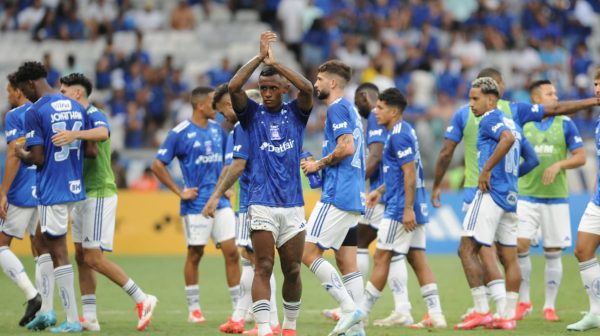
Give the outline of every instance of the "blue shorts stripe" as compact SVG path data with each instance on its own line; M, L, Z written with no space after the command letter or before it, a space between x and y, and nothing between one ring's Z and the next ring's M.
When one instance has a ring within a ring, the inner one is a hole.
M314 236L318 236L318 233L319 235L321 229L321 225L325 217L329 207L329 204L321 203L322 207L320 208L311 231L311 235Z
M311 235L317 237L320 233L321 229L321 225L327 213L329 204L326 204L322 203L322 207L320 208L316 218L315 221L314 225L311 231Z
M472 230L475 228L479 212L483 197L483 193L479 192L477 196L477 199L473 202L471 214L467 228L468 231Z

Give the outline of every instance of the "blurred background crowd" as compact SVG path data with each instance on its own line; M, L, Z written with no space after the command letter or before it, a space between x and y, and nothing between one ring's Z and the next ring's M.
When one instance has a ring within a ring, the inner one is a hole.
M415 124L419 136L426 175L430 179L446 126L457 108L466 103L469 83L483 67L496 67L502 72L506 85L505 100L529 101L527 86L534 80L544 78L553 80L561 100L589 97L593 94L590 73L600 62L600 1L594 0L215 0L164 1L139 0L5 0L0 2L0 48L4 54L0 62L0 73L3 79L25 59L42 59L49 72L49 82L57 86L59 76L73 72L82 72L94 79L93 103L110 114L113 129L114 165L120 187L148 190L160 187L145 168L170 128L192 114L188 102L189 90L198 85L217 85L227 81L244 62L257 52L259 32L268 29L278 31L282 44L275 52L279 59L314 80L316 67L327 59L338 58L354 67L354 83L346 93L352 100L354 87L363 82L373 82L381 89L395 86L407 95L409 102L404 118ZM325 106L317 102L307 129L305 147L315 153L320 153ZM597 110L590 109L572 116L590 149L590 160L594 160L593 137ZM578 191L593 188L595 169L591 164L570 174L571 188ZM462 180L461 156L457 155L455 166L446 183L449 188L458 188ZM4 91L0 105L7 105Z

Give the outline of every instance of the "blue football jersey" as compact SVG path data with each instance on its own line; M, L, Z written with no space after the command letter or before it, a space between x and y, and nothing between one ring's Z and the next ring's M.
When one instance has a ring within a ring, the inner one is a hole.
M424 177L418 141L415 130L406 122L401 119L392 129L385 144L383 154L385 187L386 189L384 196L386 200L384 218L388 218L402 223L405 200L404 171L403 173L402 166L408 163L414 163L416 170L415 195L413 208L415 213L417 224L424 224L428 222L428 214L427 199L424 184Z
M19 168L8 192L7 197L9 204L15 205L21 207L34 207L38 205L36 193L36 165L27 166L21 161ZM28 102L20 106L13 109L7 113L5 120L5 133L7 144L20 138L25 136L25 130L24 128L26 112L32 104Z
M507 130L511 131L515 139L515 141L508 153L492 168L490 180L490 194L497 205L509 212L515 212L517 203L517 186L521 153L521 145L524 140L521 128L511 119L506 116L500 110L496 109L483 115L479 125L477 143L479 172L483 167L495 150L500 139L500 135Z
M283 104L280 110L275 112L268 111L263 104L258 104L249 98L246 107L243 111L236 111L240 124L248 136L249 154L250 160L247 166L250 176L248 205L254 204L275 207L295 207L304 205L300 173L300 155L303 144L304 132L310 111L301 111L296 100Z
M233 133L233 159L242 159L247 161L246 168L238 180L239 184L239 212L243 213L247 211L248 207L250 175L248 167L250 166L249 159L249 142L247 133L243 129L239 122L234 126Z
M366 138L367 149L370 144L375 143L380 143L385 144L387 136L387 132L386 128L382 125L378 124L374 113L371 112L368 118L367 125L367 140ZM369 178L369 192L374 190L382 184L384 183L383 168L383 160L381 160L378 167Z
M323 182L321 202L331 204L342 210L364 213L365 199L365 154L362 123L359 113L351 102L345 98L340 98L329 104L324 129L324 138L322 156L324 157L330 154L335 150L337 138L348 133L353 136L355 149L354 154L344 159L338 164L323 168Z
M77 102L61 94L51 94L42 97L30 107L25 116L26 145L28 148L38 145L43 146L45 160L43 167L37 167L37 195L40 204L46 206L83 200L86 196L83 175L83 163L84 157L81 146L81 141L77 140L68 145L62 146L55 146L50 139L58 130L63 129L74 131L86 129L87 121L86 109Z
M103 127L107 128L110 135L111 129L110 125L106 116L103 112L93 105L89 105L86 112L87 114L87 129L91 129L99 127Z
M172 129L158 151L156 158L167 165L176 157L182 171L185 187L198 187L198 196L192 200L180 200L180 215L200 214L204 206L213 192L223 167L226 150L227 135L219 124L210 119L206 128L201 128L189 120L185 120ZM217 209L231 206L229 200L223 196L219 201Z
M595 141L597 153L597 163L599 168L600 166L600 117L596 120L595 135ZM592 201L595 205L600 206L600 168L598 171L598 178L596 186L596 189L593 196Z

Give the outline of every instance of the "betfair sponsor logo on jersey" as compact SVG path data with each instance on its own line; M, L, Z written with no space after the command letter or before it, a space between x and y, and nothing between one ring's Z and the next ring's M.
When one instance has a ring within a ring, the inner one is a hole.
M261 150L269 152L274 152L278 154L294 148L294 140L289 140L277 146L275 146L264 141L260 147Z
M214 153L210 155L199 155L195 162L196 164L211 163L222 162L223 160L223 155L218 153Z

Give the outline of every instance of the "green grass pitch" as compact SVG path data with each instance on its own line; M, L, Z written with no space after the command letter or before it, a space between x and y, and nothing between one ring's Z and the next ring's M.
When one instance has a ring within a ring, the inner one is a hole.
M184 257L112 257L144 290L157 296L159 301L155 316L145 333L155 335L219 335L218 327L231 313L231 305L224 276L224 267L221 257L207 255L201 264L200 275L201 304L208 323L200 325L194 325L187 322L187 306L184 294L182 272ZM543 271L543 256L533 256L532 294L534 313L519 323L517 331L507 333L523 335L549 335L566 334L566 325L580 319L582 311L588 309L588 299L584 292L574 255L568 254L563 257L564 273L557 305L557 312L562 321L553 323L545 322L541 314L544 296ZM440 290L443 309L451 328L444 330L412 330L405 328L384 328L369 326L366 330L368 335L423 335L431 333L438 335L461 335L498 334L504 331L455 331L451 329L472 301L458 257L454 256L430 256L429 260L435 273ZM98 275L97 303L102 335L140 335L135 329L137 318L133 303L122 290L103 277ZM297 335L327 335L334 325L319 314L322 309L336 306L334 302L307 269L303 265L303 295ZM0 277L0 335L21 335L32 334L17 325L24 310L24 299L18 289L4 275ZM410 279L409 290L415 319L419 318L426 312L414 276L409 269ZM392 299L387 289L370 316L371 321L385 316L392 310ZM24 256L23 261L31 278L33 277L33 259ZM56 294L55 307L60 323L65 318ZM282 320L281 298L279 295L279 313ZM281 276L277 267L278 285L281 286ZM594 330L587 334L597 334Z

